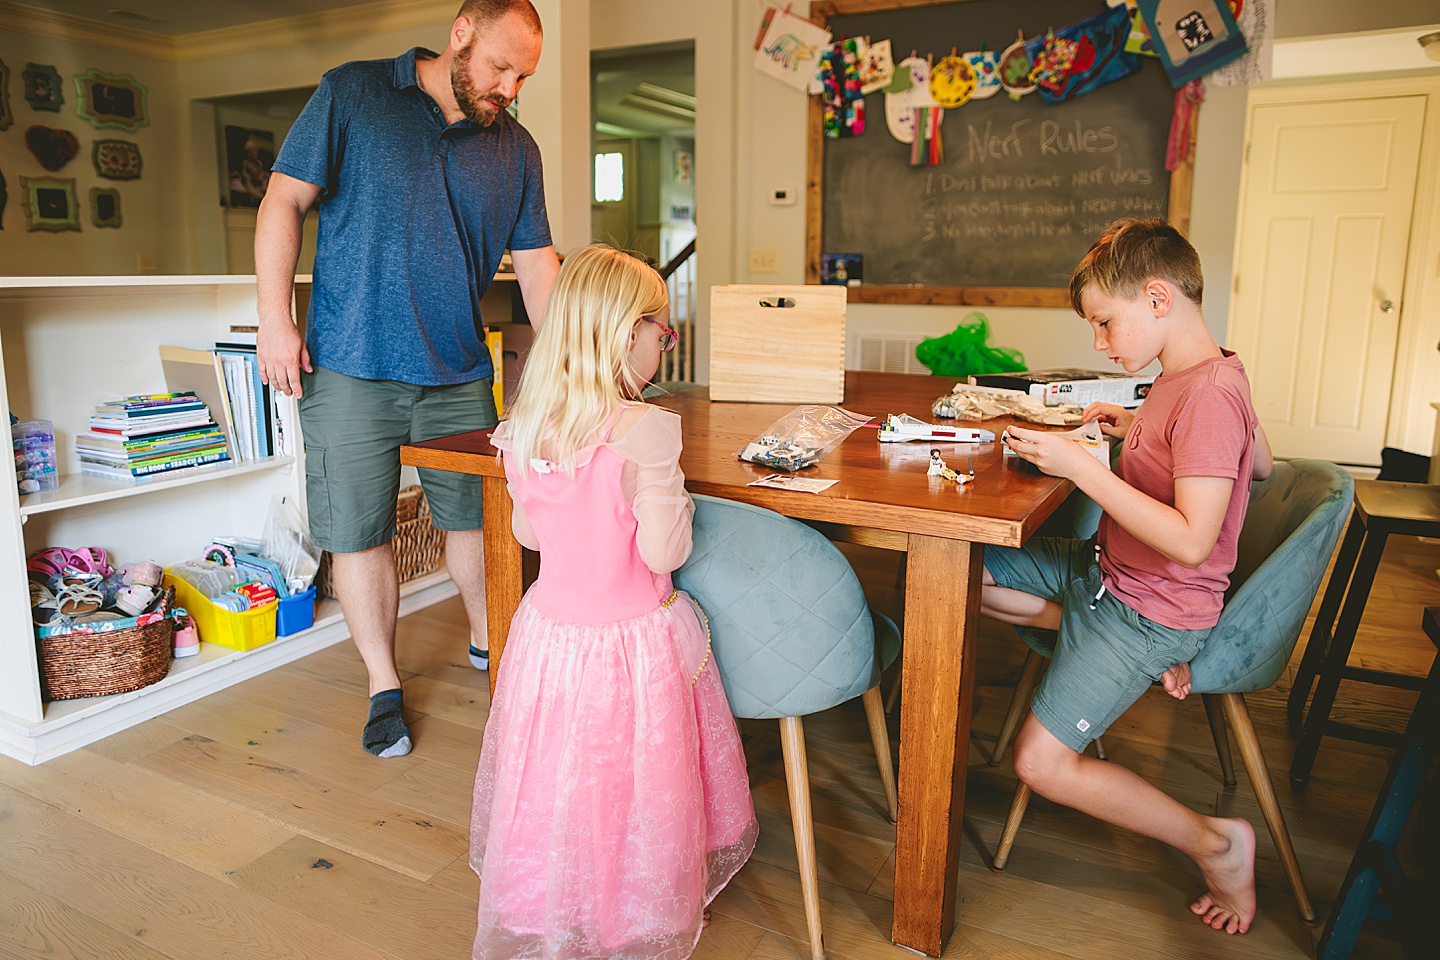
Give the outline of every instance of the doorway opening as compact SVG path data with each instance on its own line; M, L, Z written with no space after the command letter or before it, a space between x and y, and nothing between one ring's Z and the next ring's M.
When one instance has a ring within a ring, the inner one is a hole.
M672 323L682 336L676 350L664 355L657 381L693 381L696 259L696 182L694 43L689 42L595 51L591 54L592 140L592 238L648 258L662 272L670 291Z

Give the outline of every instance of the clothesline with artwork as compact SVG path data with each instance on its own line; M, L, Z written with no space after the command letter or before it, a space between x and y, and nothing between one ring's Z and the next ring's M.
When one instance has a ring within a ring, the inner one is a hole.
M853 137L866 132L865 94L884 92L886 129L899 142L911 145L911 165L934 165L944 162L940 131L944 112L1003 92L1014 101L1035 93L1047 104L1064 103L1136 72L1141 55L1158 56L1180 94L1176 106L1188 105L1187 117L1200 96L1197 78L1248 53L1246 36L1234 19L1247 6L1268 49L1267 0L1187 0L1180 12L1171 0L1110 0L1101 13L1035 37L981 38L977 49L963 52L958 43L945 53L914 51L896 63L890 39L834 38L828 30L792 13L789 8L766 10L755 43L755 67L791 85L822 97L823 129L827 137ZM1247 68L1245 78L1268 74L1268 64Z

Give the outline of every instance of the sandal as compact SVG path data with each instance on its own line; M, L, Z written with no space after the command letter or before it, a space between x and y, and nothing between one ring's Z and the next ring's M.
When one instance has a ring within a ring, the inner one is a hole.
M104 594L101 588L102 579L96 574L91 573L85 574L68 567L62 576L51 584L56 603L56 608L60 616L70 618L94 612L100 609L104 601Z
M32 620L36 626L49 626L60 619L56 597L48 586L35 580L29 580L30 602L32 613Z

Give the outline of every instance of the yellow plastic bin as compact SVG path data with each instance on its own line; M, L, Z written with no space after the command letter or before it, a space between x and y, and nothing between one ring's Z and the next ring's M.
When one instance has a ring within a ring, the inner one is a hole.
M241 612L230 611L217 606L187 582L170 576L168 571L164 581L175 588L177 601L194 619L202 642L213 643L240 651L250 650L273 641L276 637L277 603L269 603L257 609Z

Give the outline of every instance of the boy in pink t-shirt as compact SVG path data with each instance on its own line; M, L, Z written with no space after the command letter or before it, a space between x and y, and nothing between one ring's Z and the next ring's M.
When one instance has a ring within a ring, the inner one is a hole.
M1245 820L1208 817L1187 808L1132 772L1082 753L1155 680L1181 700L1189 691L1189 663L1219 618L1249 497L1249 480L1269 474L1272 460L1251 403L1248 381L1238 357L1215 344L1201 313L1203 278L1198 256L1187 240L1164 220L1117 220L1091 247L1070 280L1071 305L1094 329L1094 346L1133 374L1158 359L1162 370L1143 405L1134 413L1110 404L1092 404L1083 414L1124 445L1113 473L1075 442L1045 432L1010 427L1007 442L1013 451L1048 474L1068 478L1104 510L1096 541L1037 539L1021 549L986 547L982 613L1019 625L1059 630L1056 652L1014 745L1016 774L1036 792L1102 819L1169 843L1195 860L1209 888L1190 908L1212 928L1243 934L1255 916L1254 831Z

